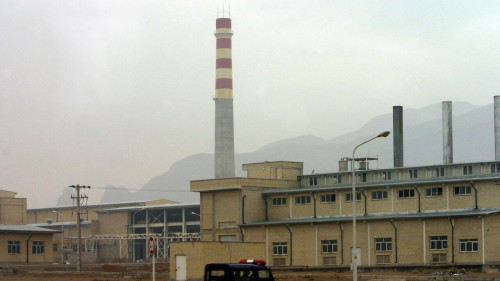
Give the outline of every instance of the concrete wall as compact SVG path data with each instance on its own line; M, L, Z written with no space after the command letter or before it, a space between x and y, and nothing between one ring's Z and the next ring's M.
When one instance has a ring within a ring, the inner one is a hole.
M15 198L11 196L9 197L0 197L0 224L27 224L27 218L26 205L27 203L26 198ZM4 191L4 195L8 195L12 192Z
M29 237L31 235L24 233L0 233L0 262L5 263L25 263L29 261L29 263L53 263L53 253L52 234L38 234L36 233ZM20 241L20 254L8 254L8 241ZM32 249L33 241L40 241L44 242L44 254L33 254Z
M170 280L176 280L176 256L182 255L186 256L187 268L187 276L188 280L203 280L204 268L207 263L238 263L240 259L263 259L265 252L265 243L250 243L220 242L173 242L170 247Z

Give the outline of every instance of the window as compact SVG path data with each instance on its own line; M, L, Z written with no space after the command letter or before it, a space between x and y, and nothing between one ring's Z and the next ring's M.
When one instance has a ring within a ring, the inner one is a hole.
M436 168L436 177L443 177L444 175L444 167L440 167Z
M236 225L236 221L229 221L225 222L219 222L219 229L223 229L234 228L238 227ZM170 229L172 227L169 227L169 231ZM178 232L183 232L181 231L180 231Z
M219 237L219 241L222 242L236 242L236 235L220 235Z
M463 252L477 252L478 250L478 239L460 239L460 251Z
M321 203L331 203L335 202L336 199L336 195L334 194L325 194L321 195Z
M295 197L296 205L306 204L310 204L311 200L311 196L297 196Z
M500 173L500 164L491 164L491 173Z
M286 259L284 258L273 258L273 266L286 266Z
M380 200L387 199L387 191L374 191L370 194L372 195L372 200Z
M43 241L33 241L32 244L32 254L44 254L44 250L45 242Z
M430 249L433 250L442 250L447 249L447 236L430 236Z
M365 182L367 181L367 177L366 173L358 173L358 182Z
M54 253L58 252L58 244L53 244L53 251Z
M352 200L352 193L346 193L346 202L351 202ZM357 192L356 195L356 201L361 201L361 193Z
M273 255L287 255L287 242L274 242L272 243L273 247Z
M378 252L383 252L392 251L392 238L375 238L375 251Z
M454 189L454 195L470 195L471 193L471 186L455 186Z
M377 255L376 258L376 263L379 264L389 264L390 262L390 255Z
M277 198L273 198L272 201L272 206L285 206L287 203L287 198L285 197L281 197Z
M437 197L442 196L442 187L433 187L435 188L430 188L426 189L426 196L429 197Z
M467 165L463 166L463 175L471 175L472 173L472 165Z
M419 177L418 176L417 169L413 169L409 170L409 175L410 179L414 179Z
M414 198L415 192L415 190L413 189L402 189L398 191L398 196L400 199L409 198Z
M383 172L382 176L382 180L390 180L392 179L392 175L391 171L386 171L388 172Z
M338 247L337 240L323 240L321 241L322 247L322 253L337 253L338 249Z
M332 265L336 265L336 257L323 257L323 265L326 266Z
M314 186L318 185L318 180L317 176L312 176L310 177L309 178L309 185Z
M446 261L446 253L440 253L436 254L432 254L432 263L445 263Z
M20 254L20 241L8 241L8 254Z
M341 175L334 175L333 178L334 184L340 184L342 182L342 178Z

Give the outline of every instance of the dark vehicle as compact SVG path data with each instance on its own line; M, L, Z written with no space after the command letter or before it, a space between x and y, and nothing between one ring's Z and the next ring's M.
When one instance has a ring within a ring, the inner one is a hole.
M274 281L270 268L265 266L266 262L263 260L240 260L240 263L235 264L227 263L214 263L205 265L205 270L204 281L256 281L261 280L270 281Z

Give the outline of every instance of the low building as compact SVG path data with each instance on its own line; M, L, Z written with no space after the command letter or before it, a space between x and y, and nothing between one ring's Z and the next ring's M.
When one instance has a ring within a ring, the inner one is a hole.
M26 198L16 198L17 193L0 189L0 205L1 217L0 230L0 263L52 263L54 250L53 243L53 236L57 231L47 229L35 226L26 225Z

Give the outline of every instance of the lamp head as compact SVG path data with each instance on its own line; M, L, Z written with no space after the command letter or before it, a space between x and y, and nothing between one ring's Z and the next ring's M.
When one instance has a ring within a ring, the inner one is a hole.
M390 133L390 131L385 131L381 133L376 137L387 137Z

